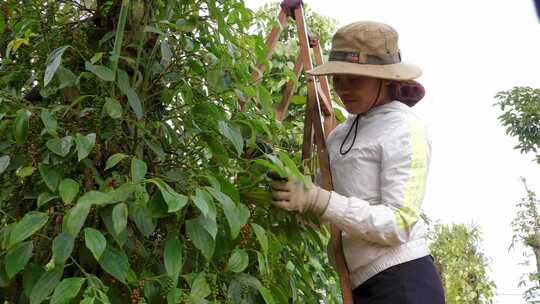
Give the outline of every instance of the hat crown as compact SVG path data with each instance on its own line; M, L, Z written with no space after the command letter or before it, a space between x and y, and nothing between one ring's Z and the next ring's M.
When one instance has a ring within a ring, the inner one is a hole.
M360 22L355 22L341 27L334 35L332 41L332 51L343 52L357 52L362 54L380 57L388 56L390 54L395 54L399 53L398 40L398 34L396 30L387 24L368 21L362 21Z

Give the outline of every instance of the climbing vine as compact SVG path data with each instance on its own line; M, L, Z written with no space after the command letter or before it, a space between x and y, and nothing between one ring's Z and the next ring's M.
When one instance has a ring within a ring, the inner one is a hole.
M160 0L10 1L2 2L0 82L0 301L14 302L153 303L336 303L339 297L334 273L326 258L329 230L323 226L304 225L304 216L279 210L270 204L266 176L267 169L293 169L300 164L299 134L289 132L291 126L300 126L302 117L294 116L281 123L275 119L274 108L284 84L291 78L290 71L266 73L260 81L251 81L250 72L259 60L270 66L273 59L267 60L263 35L249 31L257 18L241 1L231 0ZM245 111L240 111L240 102L246 103Z

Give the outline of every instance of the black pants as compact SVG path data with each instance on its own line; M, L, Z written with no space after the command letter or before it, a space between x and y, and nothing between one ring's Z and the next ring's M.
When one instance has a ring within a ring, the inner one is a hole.
M437 273L431 254L424 257L393 266L375 275L353 290L354 304L445 304L444 292L439 274Z

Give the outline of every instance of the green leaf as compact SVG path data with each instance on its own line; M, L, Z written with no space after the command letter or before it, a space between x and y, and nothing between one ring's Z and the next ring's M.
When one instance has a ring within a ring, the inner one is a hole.
M272 296L268 289L263 286L258 279L248 274L242 273L238 274L237 278L242 284L250 286L258 290L261 295L267 304L273 304L276 302L275 301Z
M119 202L123 202L129 199L132 195L137 189L137 185L131 184L132 183L127 183L121 185L117 188L113 190L106 193L108 195L112 198L111 199L107 204L113 204Z
M27 166L29 167L23 167L16 170L16 175L21 178L24 178L32 175L35 170L35 168L31 166Z
M39 171L41 176L43 180L47 186L52 192L56 192L56 191L61 180L61 177L59 173L53 168L52 167L41 164L39 166Z
M77 86L77 80L78 78L74 75L72 71L62 66L60 66L57 71L56 75L57 75L60 82L59 90L68 87L73 87Z
M73 250L74 246L74 238L70 235L62 231L53 241L52 248L53 256L53 260L56 266L62 266L70 255Z
M76 297L80 290L86 278L80 278L67 278L61 281L56 287L50 301L50 304L68 304Z
M103 208L100 212L100 216L101 216L106 228L109 233L114 239L118 244L121 247L125 244L128 238L127 231L127 229L124 229L120 234L116 234L112 218L112 208Z
M40 117L48 133L53 136L57 136L57 131L58 125L56 120L52 114L51 112L46 109L43 109L41 113Z
M219 190L228 196L235 202L239 202L240 200L240 196L237 189L236 188L232 183L230 183L228 179L223 177L224 176L218 176L217 179L219 180L220 186ZM214 189L218 189L216 188L214 187Z
M156 156L158 161L162 161L165 159L166 155L160 143L158 142L152 141L145 138L143 138L143 139L145 143L152 151Z
M267 168L275 172L280 176L283 177L287 177L287 173L286 172L282 167L271 162L265 159L256 159L254 162Z
M140 120L143 116L143 111L141 102L138 96L129 83L129 78L127 74L124 70L118 69L118 86L122 92L122 93L126 95L129 103L136 116Z
M97 52L99 53L95 53L93 57L90 60L91 63L94 64L102 59L103 55L103 52Z
M109 193L106 193L98 191L90 191L85 193L79 198L78 203L79 204L85 204L89 205L93 204L98 205L105 205L111 203L111 202L113 198Z
M228 261L228 263L227 267L230 271L235 272L241 272L245 270L249 263L249 257L247 253L242 249L236 249L231 256Z
M205 177L212 188L216 189L221 191L221 185L219 181L213 175L209 174L203 176Z
M8 248L10 237L11 232L16 225L17 223L15 222L10 224L9 224L0 229L0 249L2 249L3 250Z
M304 183L305 183L305 178L303 174L298 170L297 166L293 160L284 152L279 150L278 155L280 159L290 171L296 179Z
M107 170L113 167L117 164L123 159L127 157L128 156L122 153L116 153L108 158L106 162L106 166L105 170Z
M235 147L237 151L238 155L241 155L243 151L244 140L240 132L235 129L230 127L226 122L220 120L219 125L219 129L222 135L223 135L232 142Z
M215 189L210 187L206 187L206 190L217 200L221 203L226 217L229 224L232 239L235 239L238 235L241 228L241 224L239 216L239 211L234 202L225 194Z
M10 163L10 156L6 155L0 157L0 174L2 174L8 167Z
M264 253L266 256L268 253L268 241L265 230L259 225L255 223L251 223L251 225L255 233L256 237L259 242Z
M98 261L105 250L107 243L105 238L102 233L98 230L88 227L84 229L85 239L85 243L86 247L90 250L97 261Z
M4 288L9 286L9 279L4 269L5 268L1 265L5 262L1 259L3 258L0 258L0 288Z
M60 280L63 274L63 267L55 267L42 274L38 280L33 287L30 296L30 304L38 304L44 301L53 291Z
M342 111L338 108L334 108L334 112L336 119L339 123L342 123L346 121L346 118Z
M170 65L173 55L168 43L166 39L164 37L161 42L161 65L166 68Z
M129 204L129 216L135 223L140 232L147 238L155 229L155 225L152 218L152 215L149 209L144 206L137 204Z
M176 21L176 25L178 30L184 32L191 32L195 29L197 25L195 20L191 18L187 19L179 19Z
M25 268L24 270L23 277L23 293L28 297L29 297L33 288L40 277L44 272L45 271L42 266L31 262L29 262Z
M200 300L205 298L206 297L211 294L211 290L207 282L206 281L205 275L202 271L194 281L191 287L191 291L190 296L195 300Z
M95 297L86 297L88 298L84 298L81 302L80 304L93 304L95 301Z
M212 218L208 216L201 215L197 218L201 226L203 226L205 229L212 237L215 240L217 233L217 224L215 218L216 217Z
M103 43L104 43L108 41L113 37L115 36L115 32L111 31L108 32L102 36L98 43L100 47Z
M127 276L128 275L129 265L128 259L124 252L118 250L113 247L107 246L100 258L99 261L100 266L108 273L125 284Z
M55 195L48 192L43 192L38 195L37 202L37 206L38 208L44 205L50 201L55 199L59 197Z
M248 207L241 203L238 206L238 215L240 226L242 226L248 222L250 215L250 211Z
M60 196L64 204L71 204L77 195L78 194L80 185L74 180L69 178L62 180L59 185L58 188Z
M158 28L154 26L152 26L146 25L143 30L143 32L155 33L160 35L164 35L163 31L162 31Z
M213 90L217 92L221 92L224 88L223 81L225 74L222 69L218 66L214 66L211 68L207 68L207 75L206 75L208 82L208 86Z
M53 77L61 63L61 58L66 49L70 47L71 46L62 46L52 51L49 55L46 62L46 68L44 76L44 86L45 88L48 84L53 78Z
M147 164L143 161L136 158L133 158L131 162L131 172L132 180L134 183L138 183L144 180L144 176L146 175L147 171Z
M18 272L22 270L31 258L33 249L33 245L32 241L28 241L19 244L11 249L7 251L5 258L5 270L8 278L13 278Z
M268 289L261 285L258 285L257 289L263 298L266 304L272 304L276 303L273 297L271 292Z
M34 211L29 211L14 227L10 234L10 240L8 244L8 248L24 240L39 230L47 223L48 219L48 215L45 213Z
M115 99L107 97L106 96L106 101L104 105L104 108L106 112L111 118L116 119L121 118L123 111L121 104Z
M257 251L257 255L259 270L260 274L264 275L268 275L269 274L265 256L261 252Z
M176 281L181 270L182 264L182 245L177 235L175 235L168 238L165 245L164 253L163 258L164 256L164 263L166 271L168 276L172 278Z
M113 209L112 214L112 218L114 230L116 234L119 234L126 228L128 215L128 209L125 203L118 203Z
M107 67L106 66L98 65L93 65L89 62L85 62L85 66L86 70L90 71L101 79L105 81L114 81L115 77L115 75L113 71Z
M186 205L188 200L187 196L179 194L172 189L169 185L158 178L148 180L158 186L162 195L164 200L168 207L168 212L175 212L181 209Z
M202 214L206 216L209 212L209 208L207 200L207 196L203 194L204 190L198 189L196 189L196 191L195 195L190 196L190 198L197 207L202 213Z
M209 233L201 226L198 220L194 219L186 220L186 229L188 236L191 240L194 246L200 250L208 261L211 259L213 255L215 247L215 243L213 239Z
M118 61L120 56L123 43L123 41L125 26L130 6L129 0L123 0L118 19L116 30L115 38L111 60L113 73L115 73L117 68Z
M46 142L46 146L50 149L49 150L58 155L64 157L69 153L73 143L73 139L72 136L66 136L60 139L58 138L51 139Z
M81 203L81 200L79 198L79 202L66 213L65 217L67 217L65 220L65 226L63 226L63 231L68 233L74 237L77 236L85 221L91 208L91 204Z
M259 101L267 115L270 115L270 117L274 117L275 113L273 106L272 96L264 86L258 86L258 90L257 92Z
M28 134L29 124L29 117L31 114L28 110L24 109L20 109L16 112L16 116L15 121L13 127L13 133L16 140L17 144L21 144L25 142Z
M89 155L95 143L96 139L96 134L94 133L90 133L85 136L81 135L83 134L77 133L75 138L77 153L78 151L78 160L80 161L85 158Z
M303 95L293 95L291 99L291 103L297 105L302 105L306 104L307 100L307 97Z

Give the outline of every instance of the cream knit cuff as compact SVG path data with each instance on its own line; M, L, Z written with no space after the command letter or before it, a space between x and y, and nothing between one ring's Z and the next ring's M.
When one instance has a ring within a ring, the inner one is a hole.
M328 206L331 194L331 192L323 189L319 187L315 187L314 191L316 191L314 199L313 199L310 207L310 211L311 211L318 216L321 216L326 210Z

